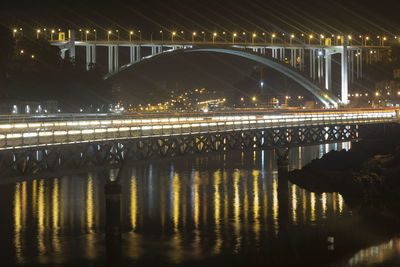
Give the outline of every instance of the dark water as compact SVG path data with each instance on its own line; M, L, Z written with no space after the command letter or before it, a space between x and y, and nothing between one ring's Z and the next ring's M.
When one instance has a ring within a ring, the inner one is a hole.
M0 186L1 215L0 220L1 266L160 266L164 265L203 266L360 266L394 261L400 254L400 244L395 237L396 230L374 223L370 223L370 219L357 210L352 210L339 193L313 193L290 183L284 184L279 180L275 153L271 151L237 151L224 154L169 159L140 164L132 168L122 181L122 242L105 240L105 209L104 176L95 173L22 182ZM289 169L296 169L333 149L349 148L349 143L293 148L289 156ZM335 238L333 243L327 242L329 236Z

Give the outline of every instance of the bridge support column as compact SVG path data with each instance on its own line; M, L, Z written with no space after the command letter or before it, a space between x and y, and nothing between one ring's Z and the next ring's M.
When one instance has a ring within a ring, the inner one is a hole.
M136 48L136 61L141 61L141 52L140 54L141 50L141 46L136 46L135 50Z
M153 56L157 54L157 49L156 51L157 47L155 46L151 46L151 55Z
M71 61L75 61L75 31L73 30L69 30L70 35L69 52L70 59Z
M343 49L341 56L341 98L342 104L348 104L348 59L347 40L347 36L344 36Z
M350 53L350 71L351 83L354 83L354 50L351 50Z
M118 71L119 66L118 59L118 46L110 45L112 46L108 46L108 69L109 73L112 73Z
M331 55L328 50L325 50L325 87L327 90L331 90L332 88L332 84L331 61Z
M130 51L130 63L134 63L136 61L135 56L135 46L131 46L129 47Z
M363 67L362 69L363 63L363 58L362 53L363 53L362 49L359 50L359 54L360 70L360 77L358 78L362 78L363 76Z
M96 62L96 49L95 45L87 45L86 48L86 70L90 70Z

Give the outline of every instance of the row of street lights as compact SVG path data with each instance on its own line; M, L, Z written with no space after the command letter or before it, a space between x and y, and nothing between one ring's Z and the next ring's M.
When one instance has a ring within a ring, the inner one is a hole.
M284 41L288 39L291 46L296 39L305 43L307 39L310 46L314 40L319 40L319 44L323 46L323 42L329 38L332 45L340 45L343 39L343 35L330 35L329 37L322 34L316 37L312 34L307 35L303 33L299 36L291 34L286 37L285 33L280 34L272 33L269 34L264 32L259 35L255 32L250 34L252 45L260 39L267 43L267 36L270 35L270 43L273 44L275 39L279 38ZM90 34L94 34L94 41L97 41L97 33L96 29L88 30L79 29L80 37L80 41L88 41ZM36 30L36 38L39 39L40 34L44 33L47 40L48 32L50 32L50 41L54 41L54 35L57 31L55 29L49 30L44 28ZM212 44L220 37L227 43L227 39L228 33L224 31L220 33L215 31L211 33ZM243 32L240 34L234 31L231 36L232 38L232 44L234 44L236 40L242 36L242 40L246 43L248 34L247 32ZM372 38L368 36L360 35L358 41L363 46L367 46L369 41L373 42ZM193 43L200 32L205 43L207 34L205 31L197 32L195 31L191 33L191 39ZM171 31L171 42L174 42L179 35L184 37L185 31ZM110 37L115 33L119 42L120 40L120 32L117 28L113 33L112 29L107 31L107 41L110 41ZM378 40L380 46L384 46L387 37L378 35L376 39ZM23 34L22 28L14 28L12 31L14 39L19 34ZM129 41L132 42L135 33L132 29L129 33ZM135 32L139 35L139 41L142 41L142 33L140 29ZM164 31L160 30L161 41L164 42ZM354 40L350 34L347 37L349 44ZM153 41L153 34L152 32L150 40ZM400 40L396 35L393 39ZM58 32L62 31L58 28ZM85 39L82 39L84 35Z

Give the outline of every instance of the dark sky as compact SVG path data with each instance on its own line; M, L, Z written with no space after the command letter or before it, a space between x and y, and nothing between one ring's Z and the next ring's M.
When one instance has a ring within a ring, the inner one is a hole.
M346 31L350 32L377 33L388 35L395 34L400 25L400 21L398 13L400 9L400 0L349 0L345 1L337 0L283 0L279 1L259 0L156 0L126 1L111 0L107 1L94 1L76 0L62 1L56 0L50 1L2 0L0 10L2 22L9 25L24 25L34 27L46 25L50 27L93 27L100 28L141 29L145 34L152 31L158 33L160 29L169 30L185 30L189 31L198 30L212 31L216 30L235 31L272 31L334 33Z

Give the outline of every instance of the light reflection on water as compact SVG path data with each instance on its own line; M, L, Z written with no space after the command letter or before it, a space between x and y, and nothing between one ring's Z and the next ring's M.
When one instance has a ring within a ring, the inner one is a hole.
M342 196L337 193L327 193L319 194L310 192L289 182L285 192L281 192L276 163L276 155L271 151L257 151L253 152L241 152L186 159L178 158L174 160L136 166L122 182L123 194L122 199L124 232L123 237L125 249L123 253L127 258L136 260L148 257L156 250L161 260L173 263L181 263L187 260L202 260L213 255L240 254L252 247L263 249L267 242L270 247L280 238L281 233L287 226L302 227L318 227L339 216L350 216L350 210L345 204ZM32 180L32 182L19 182L14 184L13 213L13 251L16 264L29 262L48 263L67 263L75 259L94 260L104 260L103 222L104 218L104 179L93 173L83 176ZM334 148L351 147L348 143L313 146L293 149L290 153L289 169L298 168ZM363 255L374 253L368 250L350 259L349 264L362 262ZM287 198L284 203L280 203L286 194ZM35 237L36 242L32 243L31 236Z

